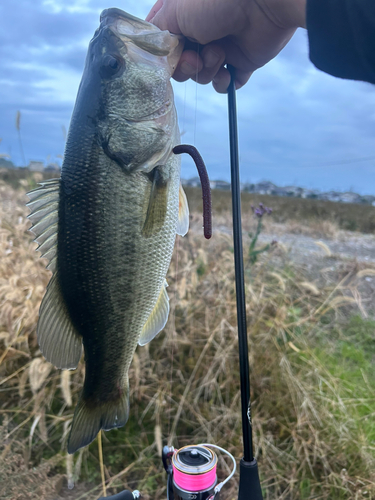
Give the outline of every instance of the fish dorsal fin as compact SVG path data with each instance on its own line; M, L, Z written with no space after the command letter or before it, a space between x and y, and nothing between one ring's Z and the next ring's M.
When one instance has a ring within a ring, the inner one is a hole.
M166 290L167 282L165 281L162 287L156 304L144 326L138 342L138 344L142 346L145 345L153 339L166 325L169 313L169 298Z
M168 181L164 179L158 167L156 167L152 172L152 184L145 222L141 233L146 237L150 237L159 232L164 224L167 211L168 195L168 189L169 185Z
M82 338L76 331L72 324L64 303L60 290L58 276L56 271L50 281L47 287L46 293L42 301L39 313L39 319L37 327L37 338L41 351L46 359L56 367L62 369L75 369L80 359L82 351Z
M59 191L60 185L60 179L53 179L44 182L37 188L27 194L30 200L27 204L31 211L28 217L33 224L30 229L36 236L35 240L39 245L37 250L41 252L41 257L48 259L49 263L47 268L54 272L56 267L57 238L58 218Z
M177 234L184 236L187 234L189 227L189 209L186 195L181 184L180 183L179 194L179 211L177 227Z

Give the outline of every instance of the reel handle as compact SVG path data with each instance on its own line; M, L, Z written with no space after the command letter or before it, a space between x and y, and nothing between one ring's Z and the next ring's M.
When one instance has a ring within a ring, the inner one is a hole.
M175 451L173 447L169 447L167 445L163 447L162 454L162 459L163 465L168 475L172 474L173 472L172 464L171 463L171 459Z
M106 497L101 497L97 500L132 500L139 499L140 495L139 491L135 490L136 491L132 492L128 490L125 490L115 495Z

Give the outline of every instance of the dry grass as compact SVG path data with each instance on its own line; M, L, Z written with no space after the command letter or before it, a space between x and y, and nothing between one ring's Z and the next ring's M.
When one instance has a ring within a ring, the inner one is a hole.
M357 286L367 273L357 275L352 268L333 284L331 280L312 282L292 264L280 248L271 253L263 255L254 268L246 267L254 437L265 499L356 499L375 498L374 446L375 428L371 422L375 406L375 381L367 355L375 351L369 338L369 347L359 345L348 353L353 339L342 326L361 303ZM145 499L165 499L165 477L159 456L161 444L168 442L176 447L204 441L224 446L237 457L241 457L241 433L238 356L232 244L226 232L217 232L211 241L204 241L200 232L191 231L187 237L178 240L168 278L172 312L166 328L149 346L138 349L131 368L131 417L125 428L103 434L103 473L109 493L125 487L142 490ZM73 459L65 459L66 438L83 379L83 365L73 372L60 372L43 359L36 343L35 332L39 305L49 278L29 236L23 195L0 184L1 205L0 210L0 413L2 420L1 435L0 498L54 498L63 473L71 483L80 477L87 487L74 498L95 499L101 494L100 464L97 441ZM237 483L235 479L225 491L226 499L236 498ZM13 482L1 482L2 476L15 478ZM221 475L228 467L221 461Z
M244 229L248 229L248 225L251 221L251 217L245 214L251 214L251 204L256 205L261 201L267 206L272 207L274 211L272 220L277 223L289 223L301 226L300 222L304 221L304 226L312 226L317 231L323 231L322 222L328 222L327 231L333 231L328 225L332 224L339 229L367 233L375 233L375 207L363 204L338 203L320 200L283 197L256 194L242 193L241 198L244 217ZM215 215L227 214L231 209L231 196L229 191L218 191L214 191L213 204ZM186 192L193 209L201 211L201 194L198 188L186 188Z

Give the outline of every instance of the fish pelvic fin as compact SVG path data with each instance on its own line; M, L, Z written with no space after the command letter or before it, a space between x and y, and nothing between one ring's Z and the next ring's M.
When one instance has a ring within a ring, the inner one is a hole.
M68 453L72 454L81 448L90 444L95 438L101 429L108 430L124 426L128 420L129 414L129 383L127 379L120 398L113 401L107 401L101 404L95 404L89 400L85 400L82 395L76 408L68 441Z
M180 183L179 192L179 210L177 227L176 231L178 235L184 236L187 234L189 227L189 210L187 198L185 193L181 184Z
M158 233L164 225L167 212L169 183L168 180L163 178L162 168L158 167L155 167L151 174L152 176L152 185L148 205L146 219L142 231L143 236L148 238Z

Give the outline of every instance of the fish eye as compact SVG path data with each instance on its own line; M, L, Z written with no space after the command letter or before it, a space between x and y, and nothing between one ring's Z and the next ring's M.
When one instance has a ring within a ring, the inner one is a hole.
M117 74L117 73L123 65L121 60L120 62L117 57L107 54L103 58L100 70L101 76L105 78L109 78Z
M106 60L105 61L105 65L109 66L111 69L116 70L118 67L118 63L117 59L111 56L107 56Z

